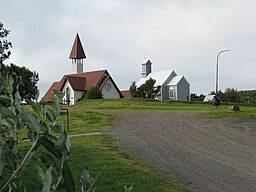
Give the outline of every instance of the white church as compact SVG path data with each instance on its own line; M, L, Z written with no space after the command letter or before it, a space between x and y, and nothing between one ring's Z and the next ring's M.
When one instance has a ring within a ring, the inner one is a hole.
M151 78L155 80L156 80L155 86L161 86L159 95L157 99L161 101L170 100L181 100L185 101L190 100L190 84L184 76L185 75L179 75L173 70L167 70L155 72L152 72L151 67L152 69L152 64L150 60L148 59L144 59L142 63L142 69L141 78L136 84L137 87L139 87Z

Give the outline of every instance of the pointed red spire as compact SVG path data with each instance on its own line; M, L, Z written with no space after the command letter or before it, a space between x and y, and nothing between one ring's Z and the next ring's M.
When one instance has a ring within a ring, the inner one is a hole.
M81 59L86 58L85 51L84 53L83 47L80 40L78 33L77 34L72 48L69 58L72 59Z

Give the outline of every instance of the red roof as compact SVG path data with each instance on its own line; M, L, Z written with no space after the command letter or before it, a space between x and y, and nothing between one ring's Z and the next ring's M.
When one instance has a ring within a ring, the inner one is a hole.
M87 90L91 88L89 87L95 86L99 84L98 82L102 79L104 75L107 71L105 70L99 70L101 71L96 71L80 73L76 74L64 75L60 82L58 86L58 90L62 90L63 87L66 81L67 80L68 80L74 90Z
M85 51L84 53L83 47L80 40L78 33L76 34L78 35L76 35L74 43L69 57L71 59L81 59L86 58Z
M123 98L132 98L132 96L129 90L125 90L121 91Z
M57 87L59 83L60 82L54 82L48 90L43 97L43 100L46 102L50 102L54 97L54 90L58 90Z
M100 70L98 71L86 72L82 73L65 75L62 78L60 82L55 82L49 89L46 93L43 98L44 101L51 101L51 100L54 96L54 90L62 91L64 84L65 86L66 81L68 81L72 87L73 90L80 91L84 91L88 90L93 86L98 86L101 90L109 78L113 83L117 90L119 91L120 97L122 97L122 93L120 92L118 88L109 74L107 70Z

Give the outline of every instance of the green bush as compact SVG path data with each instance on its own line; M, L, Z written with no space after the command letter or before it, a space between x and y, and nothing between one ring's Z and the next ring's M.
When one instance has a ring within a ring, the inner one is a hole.
M13 77L0 74L0 158L0 191L26 191L26 177L24 177L24 173L28 174L30 170L29 167L30 164L37 165L41 179L41 181L37 181L43 192L66 190L67 191L75 191L75 186L71 170L68 163L71 143L69 138L64 128L64 121L57 125L57 118L60 114L61 110L61 104L60 106L61 96L57 93L52 106L43 107L42 103L37 102L38 94L36 98L36 102L29 101L30 105L31 106L21 105L22 100L18 91L13 95L13 88L14 82ZM80 173L81 191L89 191L93 190L95 181L90 175L85 165ZM26 139L26 147L20 147L24 144L23 139ZM21 153L20 149L23 149ZM34 189L37 191L40 189Z
M89 90L88 90L86 95L88 99L102 99L103 98L102 91L97 87L99 86L92 86L92 88L91 86Z

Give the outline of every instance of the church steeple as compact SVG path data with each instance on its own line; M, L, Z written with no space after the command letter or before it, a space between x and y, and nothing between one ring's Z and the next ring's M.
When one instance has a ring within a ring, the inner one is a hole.
M83 59L87 58L86 57L82 44L79 37L78 33L77 33L72 49L70 53L69 59L72 59L72 69L73 73L82 73L83 71Z
M142 77L147 77L152 71L151 66L152 64L150 60L145 58L144 59L142 62L142 74L141 72Z

